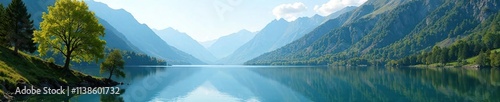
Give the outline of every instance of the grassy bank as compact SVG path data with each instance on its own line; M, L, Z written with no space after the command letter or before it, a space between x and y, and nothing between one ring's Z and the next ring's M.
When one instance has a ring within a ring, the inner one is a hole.
M116 85L116 82L95 77L87 75L77 71L73 70L65 70L60 66L54 64L43 60L37 57L20 52L21 53L17 54L10 49L2 47L0 47L0 95L3 96L0 101L13 100L29 100L30 96L24 96L14 95L12 96L8 93L15 92L16 87L28 86L41 87L46 87L73 86L109 86Z
M464 68L474 69L485 68L490 68L488 67L484 67L480 66L475 62L479 56L480 55L475 55L477 56L473 56L466 59L460 64L456 61L452 61L447 63L439 63L425 64L411 65L408 67L447 67ZM500 52L500 48L498 49L490 50L491 53L496 52ZM490 56L485 56L488 57Z

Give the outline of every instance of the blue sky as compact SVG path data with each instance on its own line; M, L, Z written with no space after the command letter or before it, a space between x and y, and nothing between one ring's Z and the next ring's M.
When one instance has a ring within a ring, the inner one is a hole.
M124 9L129 12L141 23L146 24L153 29L163 29L170 27L186 33L196 40L200 42L216 39L222 36L230 34L238 31L244 29L251 31L257 31L263 28L268 23L275 19L283 18L289 21L291 21L299 17L309 17L316 14L327 15L346 6L355 6L360 5L367 0L95 0L95 1L104 3L114 9Z

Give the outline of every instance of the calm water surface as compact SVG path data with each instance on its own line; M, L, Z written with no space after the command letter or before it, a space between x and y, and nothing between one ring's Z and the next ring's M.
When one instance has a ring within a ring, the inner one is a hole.
M415 101L492 101L500 101L500 69L469 70L449 68L445 69L439 68L392 68L360 67L337 67L315 66L304 67L296 66L236 66L215 65L211 66L180 66L158 67L126 67L127 78L117 80L126 84L121 86L126 91L120 96L115 98L121 97L127 102L159 101L204 102L283 102L281 101L292 102L298 101L302 102L313 101L319 102L332 101L358 101L362 102L371 101L398 101L402 102ZM97 95L82 95L70 99L73 101L99 101L101 96ZM86 73L97 75L98 69L87 68L80 70Z

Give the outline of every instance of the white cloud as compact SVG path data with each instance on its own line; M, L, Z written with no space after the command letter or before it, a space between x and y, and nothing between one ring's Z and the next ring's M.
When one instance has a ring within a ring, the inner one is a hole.
M330 1L324 4L320 5L316 5L314 8L314 9L317 13L321 15L326 16L336 11L340 10L345 7L350 6L358 6L362 4L368 0L330 0Z
M304 4L300 2L295 2L297 3L287 4L282 4L275 7L272 12L276 17L278 19L282 18L288 21L292 21L298 18L297 16L302 13L306 11L307 9L307 8Z

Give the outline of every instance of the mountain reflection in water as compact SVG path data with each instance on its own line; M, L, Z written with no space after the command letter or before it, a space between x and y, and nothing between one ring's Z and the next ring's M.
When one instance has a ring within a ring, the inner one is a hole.
M471 70L448 68L403 68L349 67L302 66L235 66L214 65L210 66L180 66L158 67L154 68L146 67L140 67L126 68L127 74L127 78L119 80L127 84L120 86L126 90L121 96L124 100L133 102L140 101L220 101L228 102L237 101L259 102L292 101L365 101L491 101L500 100L500 69L494 69ZM71 99L82 101L99 101L99 95L82 95Z

